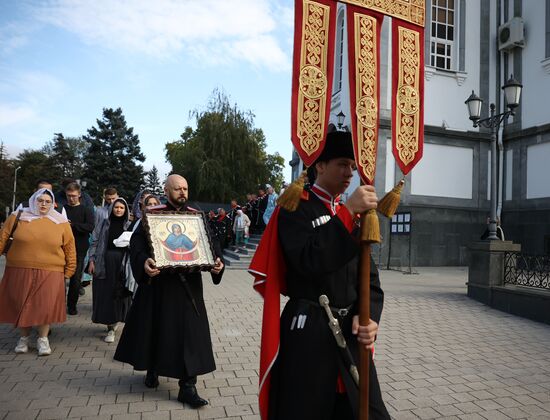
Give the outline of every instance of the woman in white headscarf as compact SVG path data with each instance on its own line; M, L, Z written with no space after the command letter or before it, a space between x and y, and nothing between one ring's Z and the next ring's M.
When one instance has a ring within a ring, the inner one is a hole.
M53 323L60 323L66 321L65 278L71 278L76 268L76 254L74 237L69 223L66 217L55 210L54 195L51 190L43 188L36 191L29 200L29 206L10 215L0 235L0 251L5 252L8 247L5 272L0 285L0 323L10 323L19 328L21 335L15 349L16 353L28 353L31 327L36 326L38 331L37 347L39 356L50 355L51 351L48 339L49 326Z
M249 230L251 222L247 215L239 208L236 212L236 216L233 225L233 231L235 235L235 243L238 247L240 244L247 245L248 241L249 234Z

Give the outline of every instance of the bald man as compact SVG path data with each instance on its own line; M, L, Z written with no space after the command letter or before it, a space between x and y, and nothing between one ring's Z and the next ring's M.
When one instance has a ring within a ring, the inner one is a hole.
M158 375L179 379L178 401L197 409L209 403L199 396L196 389L197 376L214 371L215 365L207 315L203 297L203 286L200 272L186 273L183 280L177 272L158 269L150 251L143 224L140 224L132 236L130 247L130 256L133 274L139 285L114 357L117 360L133 365L135 370L147 370L144 382L147 387L154 388L159 386ZM188 185L186 179L175 174L168 177L164 188L167 204L154 207L153 211L197 211L188 206ZM222 253L218 243L214 242L214 247L217 258L211 276L215 285L221 281L224 267L221 257Z

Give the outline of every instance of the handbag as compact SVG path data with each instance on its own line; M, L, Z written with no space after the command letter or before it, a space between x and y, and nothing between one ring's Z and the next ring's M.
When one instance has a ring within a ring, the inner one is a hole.
M9 236L3 250L2 255L7 255L8 252L13 242L14 238L13 236L16 229L17 228L20 217L23 210L22 209L18 211L14 224L12 228Z

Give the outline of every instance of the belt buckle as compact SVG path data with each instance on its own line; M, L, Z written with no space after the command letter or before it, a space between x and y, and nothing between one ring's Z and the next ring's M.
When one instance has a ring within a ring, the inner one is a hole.
M344 317L346 317L348 315L349 311L347 308L341 308L343 309L338 309L337 312L338 315L343 318Z

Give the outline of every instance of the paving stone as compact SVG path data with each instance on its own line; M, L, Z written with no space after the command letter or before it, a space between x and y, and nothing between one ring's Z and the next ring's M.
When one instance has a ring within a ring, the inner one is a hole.
M129 406L129 412L131 413L156 411L157 407L156 401L147 401L145 402L138 402L130 403Z
M439 413L433 409L428 407L429 408L416 409L412 410L412 414L413 413L421 419L432 419L440 417L440 413Z
M56 420L65 418L69 415L70 407L56 407L54 408L47 408L41 409L37 418L38 420L45 419L51 419Z
M127 414L129 411L128 406L129 408L129 403L122 403L118 404L102 404L100 407L99 411L99 415L109 415L120 414Z
M392 418L399 420L426 418L499 420L509 418L550 419L550 327L494 310L465 297L466 270L462 268L425 268L419 276L404 278L400 273L380 271L386 298L383 318L377 343L376 362L384 398ZM250 287L251 277L243 271L229 270L219 287L205 281L204 290L218 370L198 378L199 394L210 401L210 406L195 411L176 401L178 390L177 379L161 378L159 389L151 390L143 386L143 372L134 372L131 366L111 360L115 347L103 343L104 328L90 323L91 297L88 293L79 300L79 315L54 328L52 339L54 352L49 358L37 358L35 350L25 355L15 355L12 350L17 338L10 325L0 325L0 418L80 418L97 420L122 418L199 420L203 419L260 420L257 403L260 330L262 300Z
M177 410L170 410L170 419L173 420L197 420L199 419L199 415L198 410L189 410L179 409Z
M73 406L70 411L68 417L71 418L76 417L93 416L98 414L100 406L93 406L89 405L91 406Z

